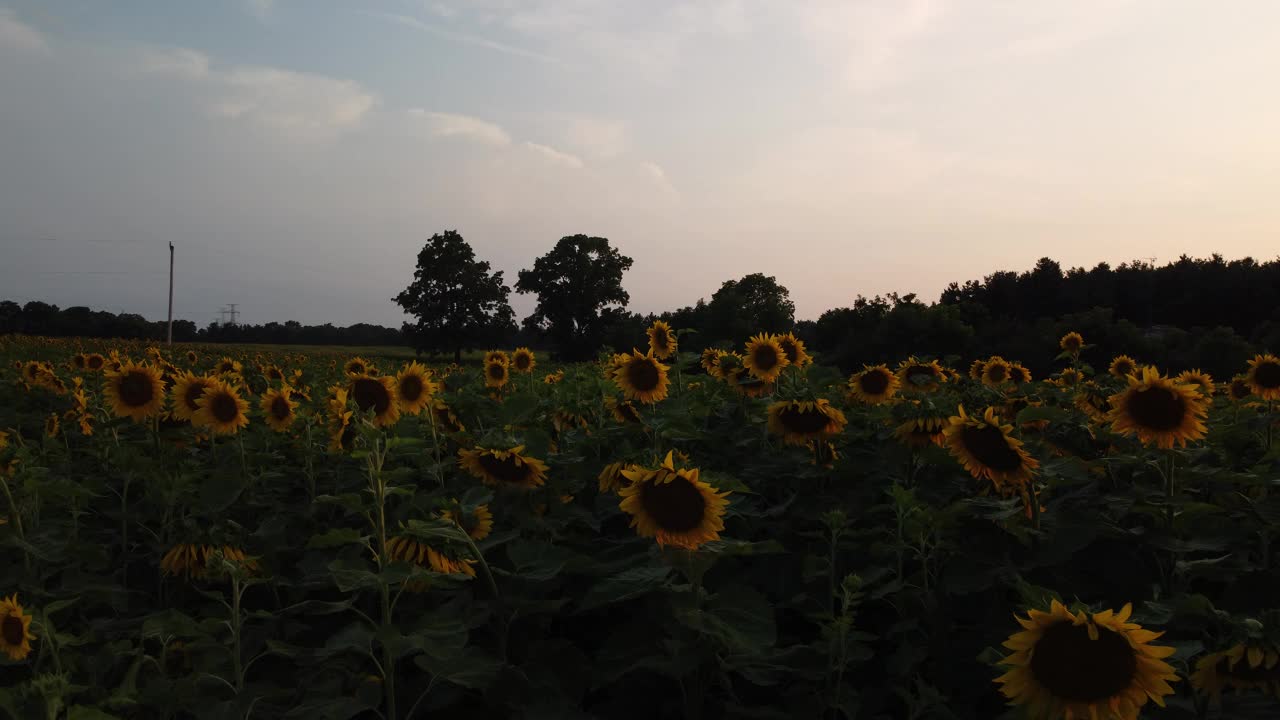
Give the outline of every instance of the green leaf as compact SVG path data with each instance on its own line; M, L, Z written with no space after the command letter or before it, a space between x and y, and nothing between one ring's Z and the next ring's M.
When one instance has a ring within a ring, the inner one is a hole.
M321 549L337 547L349 544L365 544L369 537L361 534L358 530L350 528L333 528L325 532L312 536L306 545L306 549Z
M81 705L75 705L68 709L67 720L121 720L117 715L110 714L95 708Z
M599 607L639 597L664 586L671 572L670 567L638 567L621 572L594 585L585 595L579 604L578 612L583 612Z
M525 579L535 581L547 581L557 576L574 553L562 547L543 542L529 541L527 542L515 543L507 545L507 553L515 567L515 574Z
M501 661L479 650L473 648L447 658L441 658L428 654L418 655L413 659L416 665L439 678L460 686L480 690L489 688L503 665Z
M776 643L776 630L773 607L766 597L748 586L731 586L714 595L709 603L707 612L702 615L702 629L719 640L730 652L746 654L761 654Z

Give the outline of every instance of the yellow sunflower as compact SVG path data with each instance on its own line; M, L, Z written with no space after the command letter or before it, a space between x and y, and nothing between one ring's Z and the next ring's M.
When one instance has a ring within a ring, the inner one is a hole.
M971 364L968 373L970 379L982 381L982 379L986 361L981 359L975 359Z
M485 386L496 389L507 385L509 374L508 364L501 362L491 361L487 361L484 365Z
M475 578L474 559L461 559L450 553L439 550L407 536L396 536L387 540L387 550L392 560L404 562L426 568L438 573L453 575L464 575L471 578ZM426 580L416 580L405 583L405 589L414 592L421 592L430 585Z
M983 369L982 380L983 384L990 386L997 386L1002 385L1010 379L1010 374L1011 366L1007 361L998 356L993 356L986 361Z
M130 363L122 363L120 371L107 372L104 390L104 396L113 413L118 417L129 417L138 422L160 412L164 404L164 384L160 371L152 366Z
M483 364L497 363L506 366L510 365L510 358L505 351L497 350L492 350L486 352L483 359Z
M433 401L431 406L432 418L436 428L447 433L459 433L465 431L465 427L457 416L445 402L437 399Z
M1212 376L1198 369L1181 372L1175 379L1178 383L1185 384L1196 385L1201 393L1207 398L1212 397L1215 391L1215 385Z
M511 357L511 366L514 371L530 375L536 366L536 357L532 350L526 347L520 347L515 350Z
M631 525L641 537L654 537L660 546L671 545L692 550L707 542L718 540L720 531L724 529L723 518L729 492L719 493L713 487L699 479L699 470L695 468L674 468L673 455L670 451L660 467L652 469L640 467L623 470L621 474L632 483L628 486L620 489L620 509L632 516Z
M405 365L395 378L396 400L402 413L410 415L417 415L430 405L434 395L439 389L439 385L432 381L430 370L418 362L414 361Z
M783 369L790 364L786 354L774 335L762 333L752 337L747 343L743 359L743 365L750 373L754 377L764 383L771 383L779 377Z
M622 474L624 470L634 468L635 466L622 462L613 462L604 467L598 476L598 489L600 493L615 492L621 488L627 479Z
M1073 387L1083 381L1083 375L1077 370L1073 368L1067 368L1062 371L1054 383L1060 387Z
M82 353L76 353L72 358L71 363L74 369L79 370L84 370L86 367L86 356Z
M1068 333L1061 338L1059 344L1060 349L1069 353L1075 354L1079 353L1084 344L1082 336L1077 332L1072 332Z
M223 357L217 364L214 371L219 374L232 373L240 373L243 367L241 362L234 360L229 357Z
M344 363L343 370L346 375L367 375L374 365L358 355L348 360Z
M204 395L205 390L213 384L214 380L210 378L186 372L177 379L172 391L172 415L178 419L190 421L199 408L197 401Z
M677 352L677 338L669 324L661 320L656 320L646 331L649 342L649 354L660 360L670 357Z
M773 383L762 381L744 368L735 367L722 370L722 379L727 384L737 393L752 398L758 398L771 392L774 387Z
M30 630L33 615L27 614L18 600L18 596L15 592L11 597L0 599L0 650L13 662L23 661L32 652L31 641L37 638Z
M45 436L52 439L57 437L60 430L60 423L58 413L52 413L45 419L44 430Z
M812 363L812 358L807 352L804 342L795 336L794 333L789 332L774 337L787 357L789 365L799 367L803 367Z
M280 389L271 388L262 396L260 404L261 410L269 427L276 432L285 432L296 418L294 402L290 398L290 389L286 386Z
M952 455L976 478L990 480L998 490L1021 486L1031 480L1040 464L1022 448L1021 441L1011 436L1012 426L1001 423L994 408L988 407L982 417L968 416L962 405L958 410L958 415L951 418L943 432L947 446Z
M917 448L931 445L943 446L945 441L943 432L948 423L947 418L939 417L920 417L909 419L899 425L894 429L893 434L899 441L908 446Z
M815 440L824 440L841 432L847 424L846 416L838 408L832 407L827 399L819 399L811 401L780 401L772 403L768 408L768 428L771 433L781 436L786 445L804 445Z
M163 557L160 563L161 570L164 575L181 577L187 579L207 579L210 575L209 561L214 558L216 552L220 551L226 560L240 565L249 572L256 572L259 568L258 563L239 548L225 545L221 547L189 543L181 543L172 547Z
M86 368L91 371L97 371L102 369L105 364L105 358L101 354L95 353L91 353L85 357Z
M707 374L713 377L720 377L720 358L726 354L723 350L716 348L707 348L702 351L700 358L700 364Z
M374 410L373 424L378 427L386 427L396 424L400 415L400 410L396 400L396 384L394 378L384 376L354 375L350 377L349 388L350 396L362 414Z
M1021 384L1031 382L1032 378L1030 371L1021 364L1016 362L1010 364L1009 374L1010 380L1015 384Z
M1271 354L1263 354L1254 357L1249 363L1249 369L1246 376L1246 380L1252 392L1261 398L1270 401L1280 399L1280 358Z
M1280 653L1270 646L1237 644L1227 650L1208 654L1197 661L1195 670L1190 679L1193 688L1218 700L1224 689L1231 688L1238 692L1256 690L1268 695L1280 697Z
M1119 612L1073 613L1055 599L1049 612L1030 610L1026 619L1016 618L1023 628L1003 643L1012 653L1001 662L1010 669L996 681L1012 705L1027 705L1035 718L1058 718L1136 720L1148 699L1163 707L1163 697L1174 692L1167 682L1177 680L1177 675L1163 659L1173 655L1176 648L1149 644L1163 634L1146 630L1140 624L1128 622L1132 609L1127 603Z
M1127 376L1128 388L1111 396L1109 400L1112 407L1109 417L1115 433L1129 435L1136 434L1142 443L1166 449L1203 438L1206 432L1204 421L1207 412L1208 400L1200 394L1194 385L1180 384L1164 376L1156 368L1144 367L1139 374Z
M605 399L605 405L611 412L614 418L619 422L625 424L643 424L643 420L638 410L632 402L624 400L620 401L614 398L610 397Z
M649 354L643 355L633 349L632 355L622 354L613 373L613 378L628 400L635 400L645 404L653 404L667 398L669 382L667 373L668 367Z
M193 425L210 431L218 435L233 434L250 423L247 414L249 406L248 402L241 398L236 388L230 384L216 379L204 392L197 402L198 409L190 419Z
M186 351L186 359L189 364L193 364L197 363L199 359L199 355L193 350Z
M1081 386L1081 391L1077 393L1074 399L1075 406L1088 416L1091 421L1101 423L1107 420L1112 409L1110 402L1110 397L1091 383L1087 383Z
M1136 361L1132 358L1126 355L1118 355L1111 362L1108 370L1111 375L1122 379L1134 373L1138 368Z
M548 466L540 460L522 455L525 446L517 446L507 450L487 449L480 446L470 450L461 448L458 452L460 467L487 485L517 487L529 489L545 484Z
M902 391L914 391L931 392L937 389L945 379L944 371L937 361L921 361L911 357L899 364L897 374Z
M1246 379L1240 376L1233 378L1228 387L1228 395L1234 401L1240 401L1249 397L1252 393L1252 388Z
M487 504L478 505L470 512L463 512L454 500L454 508L441 511L441 517L454 522L474 540L479 541L489 536L493 527L493 516Z
M900 382L897 375L890 371L886 365L878 365L874 366L866 365L862 371L852 376L847 384L852 395L859 401L870 404L878 404L886 402L892 398L897 392Z
M561 382L564 378L564 370L559 370L553 373L549 373L543 377L543 383L549 385L555 384Z

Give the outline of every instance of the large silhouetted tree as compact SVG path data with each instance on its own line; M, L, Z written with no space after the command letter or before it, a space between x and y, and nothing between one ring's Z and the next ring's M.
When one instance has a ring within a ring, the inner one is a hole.
M433 235L419 253L413 282L393 300L416 320L404 325L404 334L417 350L433 353L453 352L455 361L460 361L462 351L495 342L504 335L515 330L514 315L508 301L510 290L503 282L502 271L490 272L489 262L476 260L473 251L460 234L452 230Z
M631 266L633 261L610 246L607 239L579 234L562 238L551 251L536 260L532 269L520 270L516 292L537 294L538 302L534 312L525 321L526 328L543 328L554 343L561 360L582 360L592 358L601 346L611 315L608 311L626 308L630 296L622 287L622 276Z
M775 278L761 273L752 273L738 280L725 281L707 305L708 327L704 330L714 333L718 338L735 343L745 341L750 335L761 332L782 333L789 331L794 325L795 306L789 297L789 291L777 282Z

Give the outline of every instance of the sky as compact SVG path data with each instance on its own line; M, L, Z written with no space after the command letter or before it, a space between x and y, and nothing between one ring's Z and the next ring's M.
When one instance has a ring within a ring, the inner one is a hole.
M165 317L169 241L176 246L175 316L207 325L227 303L238 303L242 322L399 323L404 317L390 299L411 281L418 250L431 234L454 228L514 286L517 273L571 233L605 236L635 263L623 280L635 312L659 312L707 299L724 281L759 271L788 287L801 320L870 295L896 291L934 300L947 283L1032 267L1044 255L1070 266L1211 254L1276 258L1280 225L1280 52L1275 48L1280 6L1275 0L1042 0L647 0L223 0L213 1L0 0L0 297ZM517 316L528 314L535 299L512 293Z

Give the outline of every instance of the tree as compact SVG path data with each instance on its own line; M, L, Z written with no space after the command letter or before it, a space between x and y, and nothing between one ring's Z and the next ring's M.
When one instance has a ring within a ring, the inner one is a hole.
M456 230L432 235L419 253L413 282L394 299L416 322L404 323L404 333L417 350L438 353L452 351L456 362L460 361L463 350L477 347L515 329L514 315L508 301L510 290L504 283L501 271L490 273L490 263L476 260L472 249Z
M534 312L525 322L526 326L546 329L560 357L566 361L591 359L601 346L610 314L605 311L625 309L630 297L621 284L623 273L630 268L633 261L610 246L606 238L578 235L562 237L551 251L536 260L532 269L520 271L516 292L537 294L538 302Z
M795 307L789 296L789 291L778 283L774 277L755 272L737 280L725 281L712 297L708 307L709 330L719 335L718 339L740 342L747 340L751 335L762 332L783 333L793 329Z

